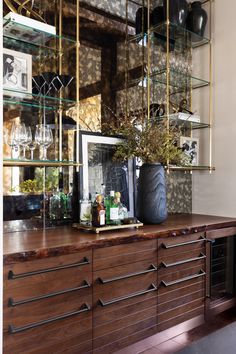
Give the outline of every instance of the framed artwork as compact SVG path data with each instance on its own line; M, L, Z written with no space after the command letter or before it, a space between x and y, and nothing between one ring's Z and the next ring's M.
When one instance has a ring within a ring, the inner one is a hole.
M11 91L10 90L14 91L14 95L18 97L23 97L25 93L32 93L32 57L31 55L4 48L3 51L3 89ZM8 94L5 90L4 94Z
M118 191L121 193L121 201L128 209L129 216L134 216L134 163L133 158L126 162L114 161L113 157L115 150L115 145L122 141L122 139L116 137L104 136L98 133L93 133L85 131L80 131L80 161L82 162L82 166L80 169L80 192L86 191L89 195L92 201L94 201L96 193L101 193L102 185L103 183L105 186L105 192L107 196L111 190Z
M185 154L189 157L189 163L194 166L199 164L199 139L197 138L187 137L181 136L180 139L180 146L183 150Z

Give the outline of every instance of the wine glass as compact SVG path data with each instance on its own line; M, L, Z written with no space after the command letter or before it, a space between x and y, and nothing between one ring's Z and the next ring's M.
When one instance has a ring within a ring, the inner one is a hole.
M30 151L30 157L32 161L34 158L34 150L36 149L37 143L35 141L31 140L31 141L28 146L28 147Z
M32 134L31 129L28 125L26 128L25 126L24 133L24 139L21 143L20 145L23 147L23 159L26 159L26 155L25 157L26 151L26 147L29 146L29 145L32 141Z
M17 124L14 121L11 128L11 129L10 135L8 135L8 145L10 146L11 150L11 158L13 158L14 152L18 152L19 150L19 146L21 145L25 138L25 123Z
M36 126L35 139L35 141L38 145L43 147L43 160L47 160L47 149L53 142L53 138L52 131L48 126L43 124L40 124Z

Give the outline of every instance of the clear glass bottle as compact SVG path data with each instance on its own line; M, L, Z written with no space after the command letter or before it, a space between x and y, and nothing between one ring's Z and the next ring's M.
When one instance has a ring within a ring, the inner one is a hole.
M115 195L114 203L115 202L117 204L118 208L118 217L120 222L122 223L122 221L126 218L128 218L128 211L125 205L122 204L120 200L121 196L120 192L116 192Z
M83 199L80 200L80 223L82 224L89 225L91 222L91 202L89 199L89 195L87 191L85 189L83 192Z
M117 203L115 201L115 192L113 191L110 192L109 210L109 224L114 225L119 224L120 222L118 212L119 214L119 209Z
M59 220L61 217L61 207L60 198L60 194L59 190L54 190L53 193L50 198L49 205L49 216L51 220Z

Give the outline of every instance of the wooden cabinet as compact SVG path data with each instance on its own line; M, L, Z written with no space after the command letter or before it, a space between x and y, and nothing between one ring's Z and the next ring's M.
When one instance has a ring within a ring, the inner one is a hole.
M172 237L158 240L158 283L159 287L158 292L158 331L163 330L199 315L204 315L205 293L206 257L205 252L205 237L204 232L180 237Z
M157 240L152 241L138 242L132 244L116 246L102 249L94 251L94 271L93 278L94 296L93 294L94 353L111 353L125 346L135 342L156 332L157 320Z
M53 353L86 353L92 351L92 316L91 312L92 302L92 252L88 251L69 255L20 263L9 265L4 268L4 354L22 354L22 348L24 348L24 353L46 354L46 352Z
M62 353L75 354L109 354L156 333L195 318L195 323L202 321L207 311L215 314L219 311L235 304L235 280L231 282L232 288L232 295L222 307L222 301L215 303L210 300L211 258L211 241L220 239L235 240L236 228L230 225L223 228L207 230L203 227L199 228L193 227L189 235L188 231L169 232L173 236L164 235L158 238L98 248L86 251L78 251L74 253L39 259L15 262L4 266L4 354L58 354ZM226 248L229 252L227 256L226 268L234 264L229 275L235 278L235 262L229 256L233 251L230 242Z

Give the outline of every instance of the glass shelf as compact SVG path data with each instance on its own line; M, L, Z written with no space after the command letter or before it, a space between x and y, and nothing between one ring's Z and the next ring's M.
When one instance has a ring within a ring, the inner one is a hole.
M205 123L201 122L192 122L186 119L187 120L179 119L178 117L178 113L176 114L170 114L169 118L170 124L174 126L179 126L177 127L189 130L195 130L199 129L210 128L210 124ZM161 122L168 119L168 117L166 116L161 116L156 119L156 122Z
M65 109L67 109L76 105L78 101L74 100L68 99L48 96L38 95L32 93L28 93L21 91L17 91L8 89L4 89L3 92L3 102L4 104L8 104L21 105L29 107L44 108L48 110L52 110L60 108Z
M34 62L37 60L42 60L46 61L50 59L57 59L61 56L63 56L63 52L52 50L49 48L41 46L41 47L37 46L32 43L29 43L23 42L19 40L7 37L3 37L3 47L9 49L24 53L26 54L30 54L32 57L32 61Z
M175 25L170 23L169 27L169 31L170 39L169 37L170 45L170 50L174 50L175 47L190 47L194 48L210 43L210 39L206 37L202 37L180 26ZM167 27L166 22L164 22L156 26L150 27L150 37L153 44L162 44L166 43L167 37ZM145 34L140 34L132 36L128 40L128 42L135 42L140 45L146 46L148 39L148 33L143 33Z
M62 50L70 50L76 46L76 41L71 38L57 35L53 35L46 32L35 29L18 23L14 21L3 19L3 36L7 38L11 38L23 43L27 46L32 45L40 47L44 47L53 50L59 51L59 40L61 40Z
M174 49L175 44L179 47L188 46L192 46L190 47L195 48L209 43L211 39L204 37L200 36L190 31L183 27L175 25L170 23L169 28L170 42L170 46L172 43ZM150 29L151 34L153 34L152 38L157 40L160 39L166 41L167 37L167 26L166 22L162 23L162 24L155 26Z
M165 166L166 171L167 170L178 171L207 171L212 172L210 171L215 171L215 167L209 166L194 165L194 166L189 165L183 166L167 165L169 166Z
M3 158L3 165L4 167L9 166L15 167L20 166L26 166L45 167L53 167L80 166L81 164L74 161L68 161L48 160L35 160L37 159L32 160L12 159Z
M195 89L211 85L210 82L202 79L191 76L181 72L170 69L169 86L170 84L170 94L175 94L187 91L191 89ZM167 69L162 69L164 70L154 71L150 74L149 79L153 84L167 85ZM148 80L148 76L143 77L141 76L129 81L127 87L132 87L136 85L143 86L144 88L148 86L147 84Z
M210 84L210 82L181 72L170 69L170 76L169 80L170 90L172 94L178 93L191 89L195 89L207 86L211 85ZM168 70L164 69L159 71L154 71L154 72L150 74L151 80L155 83L163 84L166 85L167 75L167 71Z

